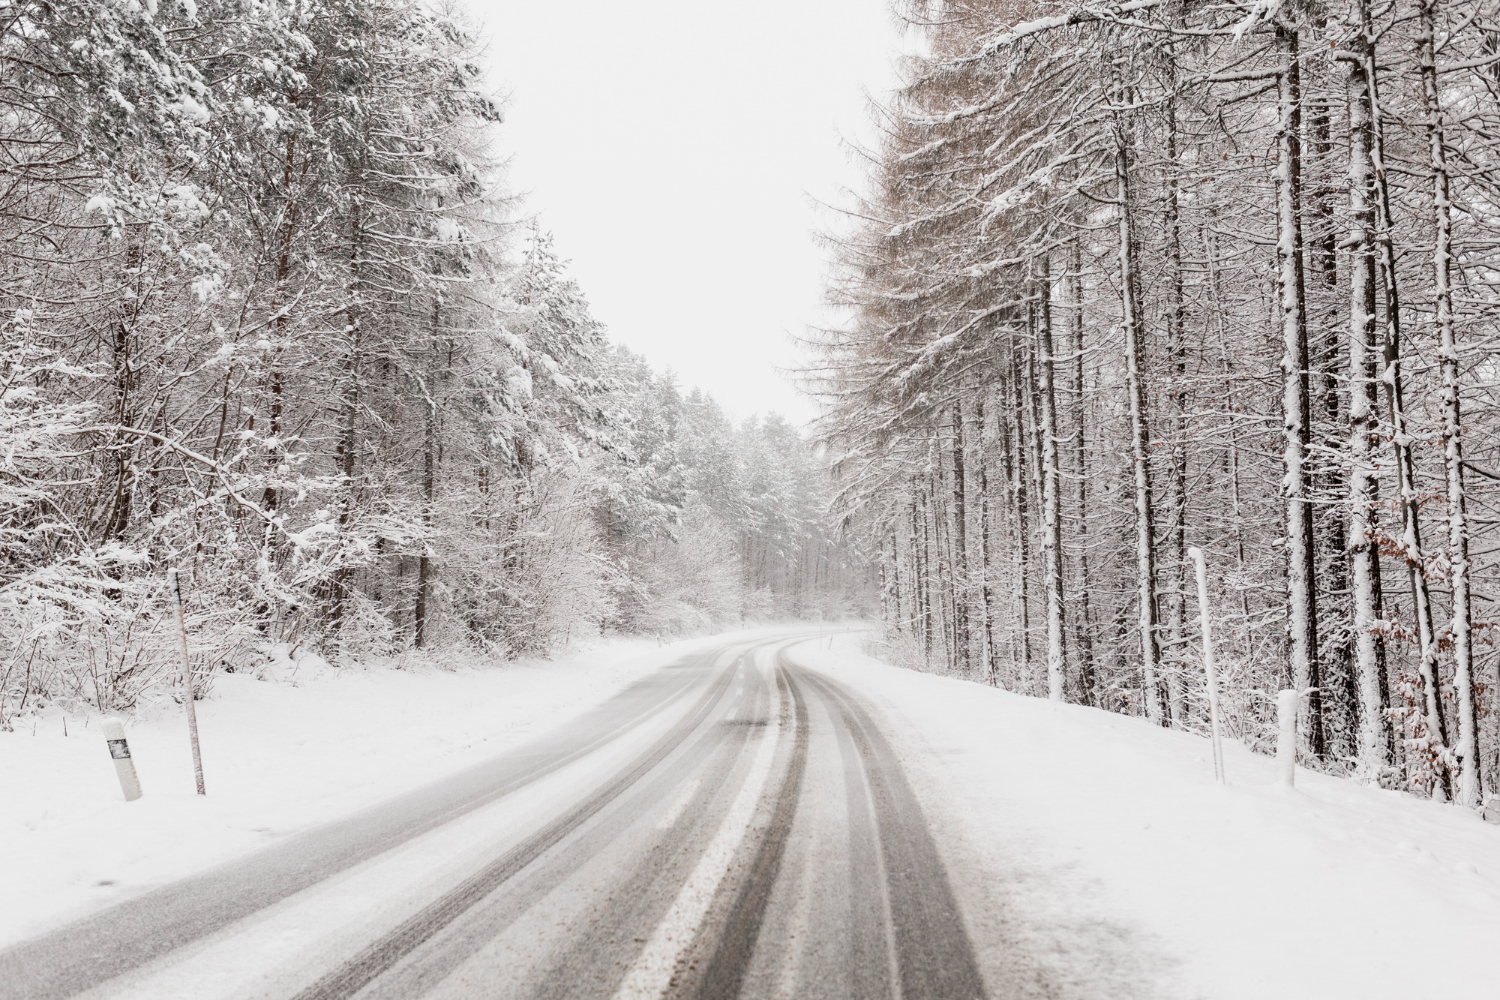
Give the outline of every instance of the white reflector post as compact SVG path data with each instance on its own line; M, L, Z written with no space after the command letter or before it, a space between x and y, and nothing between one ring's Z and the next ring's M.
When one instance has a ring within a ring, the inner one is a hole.
M117 717L103 720L102 730L126 801L132 801L141 797L142 793L138 778L128 746L122 722Z
M1277 707L1278 711L1279 734L1276 752L1278 783L1290 788L1294 786L1297 745L1298 716L1300 697L1296 690L1283 690L1278 693Z

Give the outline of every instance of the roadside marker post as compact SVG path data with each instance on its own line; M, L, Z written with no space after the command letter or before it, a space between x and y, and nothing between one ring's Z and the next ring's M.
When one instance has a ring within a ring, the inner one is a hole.
M182 663L181 684L189 731L197 795L206 795L194 701L194 692L186 634L184 613L178 571L172 567L168 572L168 581L174 604Z
M1283 690L1278 693L1277 707L1279 734L1276 752L1278 783L1288 788L1294 787L1297 743L1298 716L1300 700L1300 692L1293 690Z
M109 718L102 721L102 731L126 801L133 801L142 797L142 791L127 742L122 721L116 718Z
M1209 700L1213 756L1216 782L1227 784L1222 742L1216 667L1213 649L1205 556L1201 549L1193 547L1188 549L1188 555L1195 562L1196 570L1204 662Z

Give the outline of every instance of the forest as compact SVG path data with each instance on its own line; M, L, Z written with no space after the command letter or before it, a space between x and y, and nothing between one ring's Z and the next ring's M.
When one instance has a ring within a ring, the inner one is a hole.
M835 265L831 295L850 321L815 334L811 382L828 406L820 427L836 458L839 509L861 519L879 563L881 612L894 655L1022 692L1142 716L1159 725L1204 732L1208 717L1193 548L1202 550L1225 726L1247 746L1269 749L1275 739L1277 690L1298 690L1304 764L1473 807L1497 787L1500 741L1493 626L1500 589L1500 429L1494 352L1500 293L1500 11L1485 0L1051 3L1020 0L915 0L901 8L920 47L903 62L901 88L874 108L880 139L862 150L869 182L828 239Z
M822 408L810 435L777 416L732 421L713 400L611 341L548 231L510 191L495 139L505 127L474 28L460 8L401 0L0 0L0 724L52 702L118 711L171 684L177 654L167 571L182 574L194 677L250 668L282 643L351 664L545 656L599 634L675 635L761 621L879 617L882 656L1014 690L1205 732L1204 628L1219 664L1219 709L1230 736L1257 750L1275 743L1277 691L1298 690L1303 764L1474 807L1500 788L1500 721L1492 611L1500 591L1500 399L1491 353L1500 329L1500 12L1480 0L1194 4L1181 0L1086 4L935 0L897 5L916 47L900 61L900 87L871 104L877 139L858 150L866 181L826 238L832 323L809 334L804 384Z
M317 651L333 662L539 656L602 633L674 634L760 620L849 616L874 592L830 510L830 473L795 427L775 416L732 422L711 399L610 342L549 236L510 195L493 144L503 116L480 67L479 42L460 10L399 0L0 0L0 728L49 702L128 710L151 689L170 690L178 656L166 571L181 573L193 675L201 693L217 672L249 668L279 643Z
M1124 1000L1479 1000L1494 996L1500 901L1500 0L143 0L0 1L0 998L764 1000Z

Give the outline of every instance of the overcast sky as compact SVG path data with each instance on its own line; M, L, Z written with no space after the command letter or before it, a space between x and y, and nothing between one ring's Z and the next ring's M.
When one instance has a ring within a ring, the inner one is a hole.
M775 370L797 362L792 337L819 320L825 257L812 238L827 218L815 201L841 202L840 189L858 185L859 174L840 138L867 138L872 134L862 94L887 92L894 80L893 54L901 39L885 0L760 0L727 4L697 0L466 0L484 29L493 84L509 96L502 150L512 156L511 183L542 220L614 339L716 396L734 418L774 410L800 421L815 411Z

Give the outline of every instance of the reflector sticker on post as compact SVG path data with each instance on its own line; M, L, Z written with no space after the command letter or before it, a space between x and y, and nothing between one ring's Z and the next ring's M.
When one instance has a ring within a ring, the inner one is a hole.
M126 801L132 801L141 797L142 791L129 749L122 722L116 718L103 720L102 730Z

